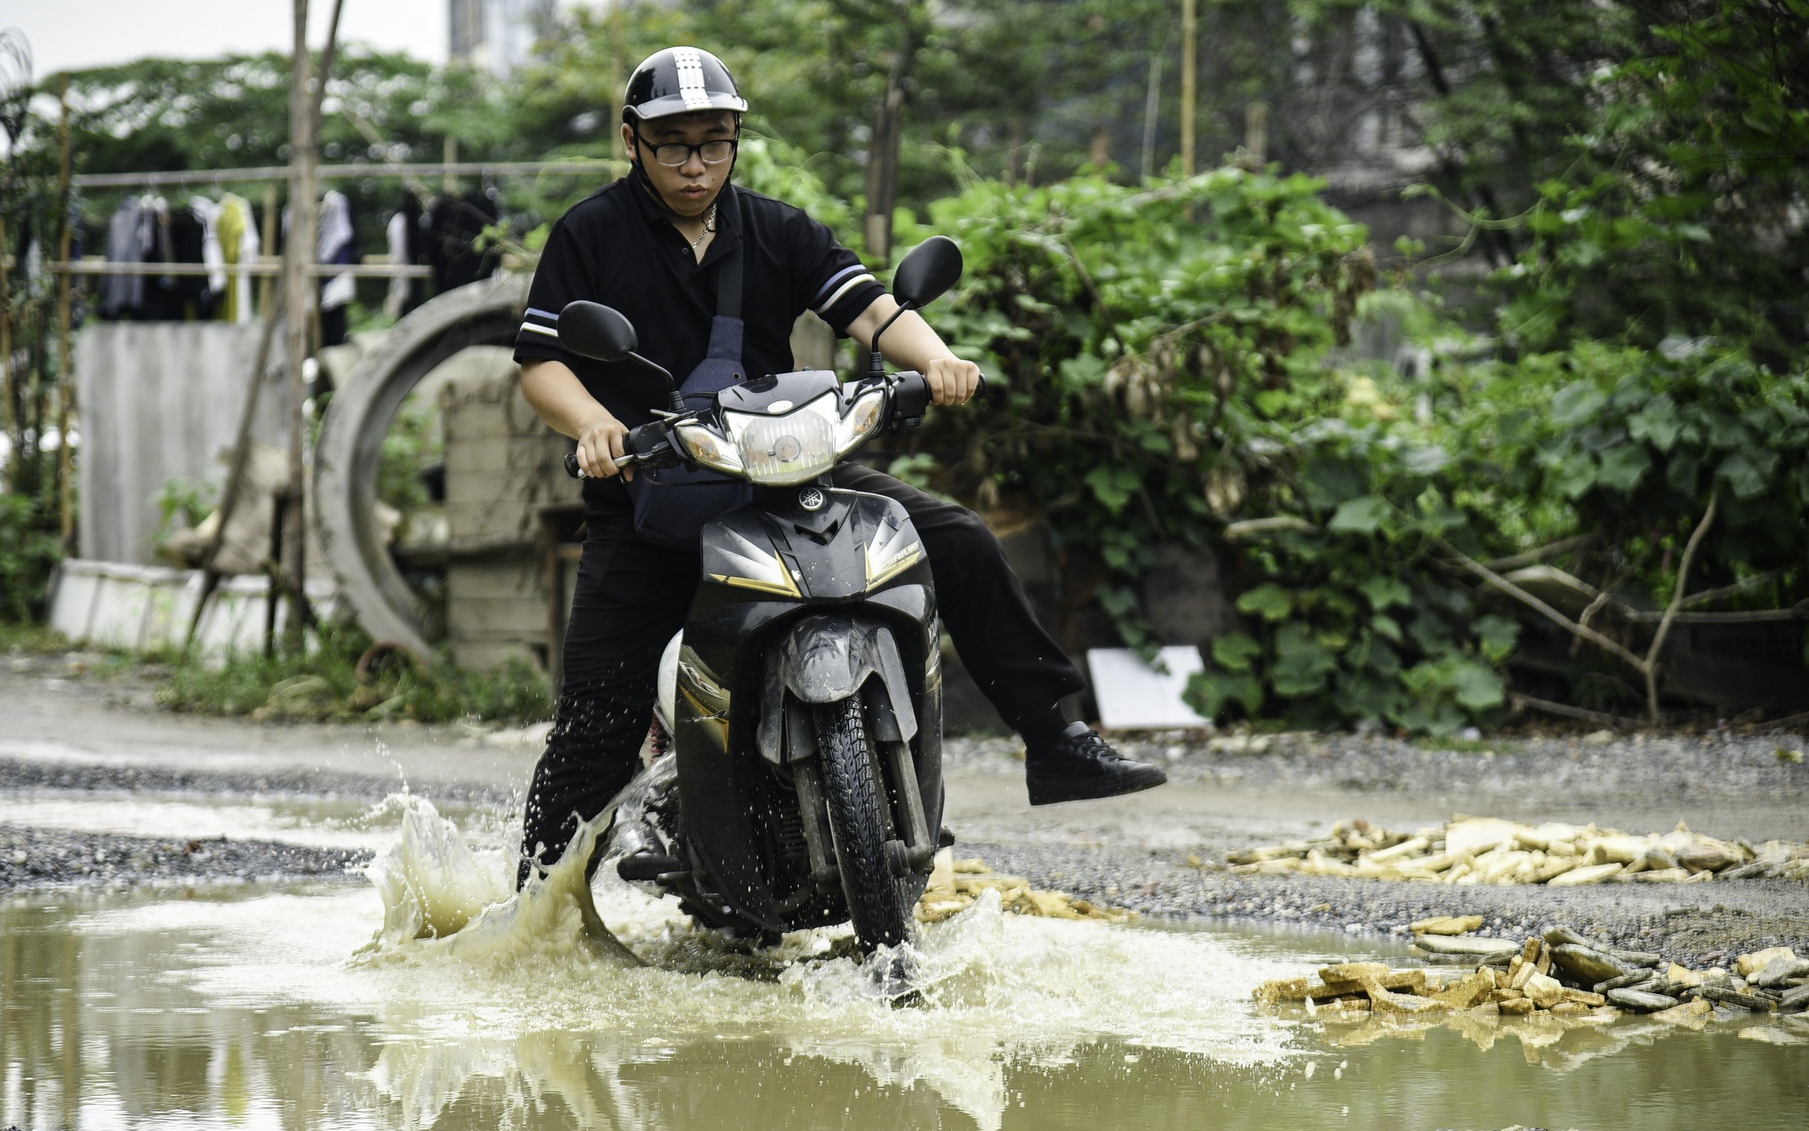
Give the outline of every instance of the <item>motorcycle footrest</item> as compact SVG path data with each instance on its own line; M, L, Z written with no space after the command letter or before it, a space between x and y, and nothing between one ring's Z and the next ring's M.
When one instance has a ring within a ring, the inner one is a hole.
M650 853L634 853L620 858L617 863L617 872L620 878L629 882L657 882L662 876L685 871L682 862L670 855Z

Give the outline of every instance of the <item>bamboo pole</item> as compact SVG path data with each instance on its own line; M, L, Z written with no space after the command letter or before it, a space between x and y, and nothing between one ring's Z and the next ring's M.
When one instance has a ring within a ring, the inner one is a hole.
M307 42L308 0L292 0L293 44L290 108L291 130L289 192L290 223L285 245L285 337L288 384L292 401L289 433L289 473L284 518L282 576L287 588L289 605L285 630L286 646L297 654L304 646L303 631L309 618L305 590L307 520L305 502L306 451L306 387L304 367L309 355L309 332L314 286L312 273L305 268L314 260L318 234L317 164L318 128L328 73L334 55L337 30L343 0L335 0L319 75L315 76Z
M293 568L297 549L304 545L303 511L295 502L303 489L305 428L303 368L307 359L307 312L310 305L312 281L302 266L311 261L317 240L311 155L314 149L310 89L312 62L306 39L309 0L292 0L293 40L290 104L290 131L288 229L284 239L284 305L288 313L285 328L285 367L290 396L288 482L280 513L285 528L281 533L285 569L280 571L289 591L288 643L296 654L302 650L303 603L305 596L303 570ZM274 607L276 586L272 586L270 604Z
M61 545L66 553L73 551L75 533L72 450L69 439L76 392L71 344L71 306L72 279L67 273L58 278L59 353L58 466ZM66 262L70 255L71 239L69 212L70 206L71 152L69 135L68 76L65 71L59 75L60 122L59 127L60 166L58 203L59 211L59 258Z
M1183 0L1182 43L1183 47L1181 109L1180 116L1182 171L1183 177L1190 177L1195 173L1196 153L1195 141L1196 125L1195 117L1197 96L1197 0Z
M19 457L18 445L15 441L14 401L17 392L12 377L12 322L10 302L10 286L6 250L8 246L7 227L4 215L0 213L0 407L9 449L8 459L0 477L0 486L17 481L12 471Z

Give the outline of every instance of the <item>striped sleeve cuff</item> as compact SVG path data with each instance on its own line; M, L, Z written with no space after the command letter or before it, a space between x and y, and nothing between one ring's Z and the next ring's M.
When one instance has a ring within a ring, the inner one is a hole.
M558 314L531 307L525 309L524 319L521 324L518 340L530 341L539 338L550 339L555 342L558 340Z
M863 265L856 263L832 275L820 288L812 307L814 313L823 316L840 300L865 284L878 282L875 278Z

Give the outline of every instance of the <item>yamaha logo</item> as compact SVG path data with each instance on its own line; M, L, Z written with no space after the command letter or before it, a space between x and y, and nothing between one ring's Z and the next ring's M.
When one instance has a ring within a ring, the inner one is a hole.
M824 494L820 489L812 487L805 489L799 493L798 502L805 510L814 512L822 508L827 500Z

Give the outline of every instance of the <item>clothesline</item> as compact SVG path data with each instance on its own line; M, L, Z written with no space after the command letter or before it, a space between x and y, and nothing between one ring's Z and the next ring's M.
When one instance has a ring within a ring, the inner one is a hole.
M53 274L88 275L176 276L199 277L222 272L272 278L281 274L281 258L267 258L255 263L219 268L202 263L115 262L97 258L76 261L46 263L44 269ZM367 264L308 264L307 271L315 277L340 276L356 278L432 278L432 268L426 265Z
M531 176L543 174L576 175L607 173L610 162L604 159L533 162L461 162L321 165L316 172L320 180L449 176ZM286 181L290 173L287 165L216 170L193 170L129 173L75 174L70 179L72 186L87 188L132 188L162 186L186 186L265 181Z

